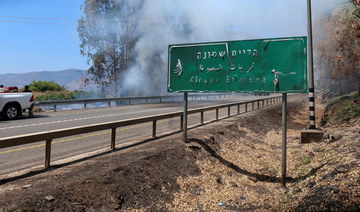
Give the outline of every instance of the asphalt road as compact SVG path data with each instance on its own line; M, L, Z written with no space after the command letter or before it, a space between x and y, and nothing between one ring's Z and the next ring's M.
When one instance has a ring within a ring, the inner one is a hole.
M143 104L114 107L86 109L81 109L53 112L43 112L35 113L33 118L29 118L26 114L21 118L17 120L9 121L0 120L0 133L1 137L6 137L66 128L106 122L122 120L172 112L183 110L183 102L175 102L173 103ZM107 147L110 147L110 139L111 135L110 131L102 131L98 132L85 134L59 139L52 141L51 161L62 159L75 156ZM8 148L0 149L0 174L4 174L43 164L45 152L45 142L40 142ZM143 140L152 137L152 122L143 124L130 126L117 129L116 144L125 143L134 140ZM246 101L264 97L244 96L234 98L214 99L189 101L189 109L234 102ZM173 130L179 129L180 123L180 118L171 119L159 121L157 125L157 134ZM188 125L193 125L200 122L200 114L194 114L189 117ZM215 111L205 112L204 117L205 121L215 119ZM227 108L219 111L220 116L227 116ZM232 108L232 114L237 113L237 108Z

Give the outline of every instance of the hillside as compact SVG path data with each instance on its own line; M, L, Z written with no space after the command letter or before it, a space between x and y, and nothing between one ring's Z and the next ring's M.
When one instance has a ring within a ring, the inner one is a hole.
M80 88L81 84L81 80L85 74L85 70L71 69L59 71L43 71L37 72L6 74L0 74L0 84L7 86L16 86L20 88L25 85L30 84L33 80L38 81L38 80L45 81L53 81L61 85L65 85L66 88L70 90L76 90Z

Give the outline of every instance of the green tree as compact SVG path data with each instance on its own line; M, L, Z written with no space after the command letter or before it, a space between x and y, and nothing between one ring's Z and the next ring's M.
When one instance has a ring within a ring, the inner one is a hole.
M88 77L84 80L85 84L93 82L101 86L104 91L110 91L114 96L118 96L120 92L120 82L123 72L128 68L134 57L134 52L131 50L134 48L137 38L135 31L135 25L136 19L135 12L138 5L133 1L123 0L86 0L82 8L84 13L78 22L78 32L81 42L80 49L80 53L88 58L88 62L91 66L88 71ZM136 1L139 5L141 1Z
M58 84L53 81L40 81L42 80L37 81L33 80L31 84L29 85L29 89L32 91L38 92L55 91L66 91L66 89L63 84L62 86Z

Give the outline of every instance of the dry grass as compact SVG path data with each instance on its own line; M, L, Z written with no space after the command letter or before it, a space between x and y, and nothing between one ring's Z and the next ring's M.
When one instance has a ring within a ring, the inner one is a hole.
M249 210L262 211L323 210L354 210L360 202L360 167L359 163L360 143L360 127L358 126L325 129L343 133L342 139L334 142L327 141L319 143L300 144L300 134L299 130L288 129L287 174L289 178L287 188L282 188L278 181L281 174L281 130L269 130L266 134L256 133L252 129L240 127L244 124L238 123L236 126L243 136L237 137L225 136L234 132L234 126L229 131L223 130L225 135L221 136L215 135L215 142L220 143L220 147L216 152L221 159L213 157L197 161L203 175L195 177L178 178L177 181L182 190L176 193L174 202L168 203L167 207L174 211L217 211L222 210L245 211ZM289 114L294 123L303 124L307 116L306 112ZM238 169L230 167L223 163L222 159L235 165ZM209 136L204 136L200 139L204 141L209 140ZM267 182L274 180L278 182Z

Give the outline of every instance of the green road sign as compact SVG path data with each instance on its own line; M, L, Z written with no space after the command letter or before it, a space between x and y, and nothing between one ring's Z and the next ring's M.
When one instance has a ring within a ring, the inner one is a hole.
M307 92L307 37L292 37L290 38L262 39L258 40L232 41L173 45L169 45L168 88L168 92L273 92L303 93Z

